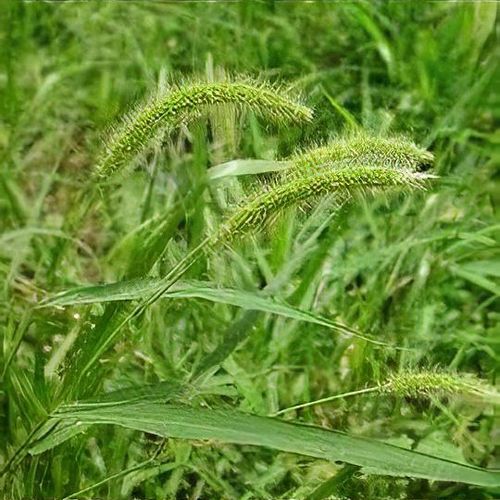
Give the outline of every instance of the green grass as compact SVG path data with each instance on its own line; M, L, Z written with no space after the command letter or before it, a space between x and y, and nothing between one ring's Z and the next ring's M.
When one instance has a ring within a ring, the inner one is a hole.
M3 2L0 12L0 168L0 498L225 498L230 499L415 498L492 499L500 496L496 377L499 361L499 222L498 217L499 110L495 80L498 74L497 5L491 2L414 4L409 2L309 3L275 1L235 3L85 3ZM264 83L315 110L312 122L270 120L274 110L254 104L222 105L219 98L160 132L154 112L154 134L135 136L133 157L118 147L120 172L105 179L95 175L127 115L173 83L186 101L186 84L226 80ZM426 180L425 190L354 189L345 180L388 170L391 178L416 169L440 177ZM422 159L403 164L397 155L377 152L374 138L351 148L352 137L397 137L403 152ZM307 172L307 164L317 151L332 171ZM409 139L423 149L404 146Z

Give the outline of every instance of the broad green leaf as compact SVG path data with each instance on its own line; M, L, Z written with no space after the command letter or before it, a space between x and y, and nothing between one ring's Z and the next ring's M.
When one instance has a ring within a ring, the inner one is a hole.
M373 473L394 476L405 476L440 481L447 481L494 487L500 486L500 473L410 450L365 437L353 436L342 432L229 410L204 409L174 406L160 403L139 401L106 406L75 405L64 407L53 416L58 420L76 420L82 424L108 424L117 425L165 437L199 440L215 440L226 443L260 446L331 461L339 461L362 467L365 473Z
M163 294L163 298L178 299L187 299L196 298L235 306L250 310L255 310L278 315L292 319L316 324L330 328L340 333L364 338L379 345L386 345L385 343L367 338L341 323L330 320L322 316L298 309L282 301L260 292L253 292L234 289L217 287L208 282L192 280L186 280L175 284ZM43 303L42 306L64 306L140 299L148 295L157 289L160 279L149 278L99 285L78 287L59 293Z

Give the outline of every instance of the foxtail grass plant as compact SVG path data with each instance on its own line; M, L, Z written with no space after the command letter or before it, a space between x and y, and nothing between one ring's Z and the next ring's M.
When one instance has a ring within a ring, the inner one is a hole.
M174 6L83 3L77 8L47 2L0 2L1 75L0 120L0 268L3 293L0 308L0 499L47 498L453 498L490 498L500 491L500 471L495 470L495 418L500 397L494 388L497 364L498 226L494 204L498 133L495 127L498 12L495 2L466 2L418 8L396 8L389 2L314 3L242 2L237 8L180 2ZM261 77L226 76L218 65L246 73L263 66ZM101 134L94 134L111 112L117 119ZM260 81L281 76L298 80L276 85ZM181 77L170 86L170 75L195 71L200 77ZM434 183L433 174L439 172L450 179Z
M399 139L381 139L358 135L296 155L290 159L291 166L284 175L278 177L263 191L248 197L228 215L217 230L208 236L189 252L161 279L153 292L134 306L109 310L109 315L102 319L107 324L94 335L92 326L78 336L67 357L62 388L57 400L63 401L72 396L78 397L78 389L85 386L103 354L116 340L127 324L154 303L202 257L210 255L216 247L232 244L236 239L263 228L273 217L287 209L305 204L309 205L334 194L346 201L356 194L368 194L396 190L408 192L423 189L431 175L420 171L422 166L432 161L432 155L416 147L413 143ZM163 129L170 130L188 123L212 106L229 104L247 108L275 122L300 123L310 121L312 110L276 92L273 88L263 84L255 86L245 83L228 83L197 84L172 90L164 96L153 100L126 119L110 140L96 168L98 179L105 179L123 169L145 150ZM71 386L72 394L65 392ZM91 351L85 346L92 345Z
M391 167L372 167L367 161L365 165L361 164L337 168L325 168L321 170L298 170L292 178L283 183L276 183L264 192L253 197L246 201L223 225L220 233L213 238L213 243L229 240L252 229L260 229L273 216L289 207L307 204L331 194L340 193L352 194L359 192L363 193L380 190L387 190L398 188L405 190L423 189L425 185L425 180L432 177L424 173L395 169Z
M242 237L250 232L261 229L270 218L286 209L304 203L311 203L333 194L347 195L384 192L396 189L406 191L421 190L431 175L406 168L397 168L393 165L385 166L372 166L370 161L339 167L336 163L325 163L322 169L308 169L298 168L293 177L285 176L281 182L275 182L260 194L251 196L229 215L218 230L208 236L175 265L167 275L162 278L154 291L134 307L124 309L117 315L112 314L109 319L109 323L104 336L102 331L99 336L94 338L92 328L78 337L68 356L64 377L70 379L62 387L80 387L85 384L102 355L116 340L127 324L134 318L140 315L185 274L189 268L203 256L207 256L219 245L230 244L235 238ZM84 348L87 343L93 343L93 348L89 356L89 350ZM58 398L63 400L70 395L63 392ZM314 158L314 150L309 153Z
M379 387L381 393L409 399L450 398L455 397L473 398L488 402L495 404L500 404L500 394L492 387L482 380L470 374L461 374L436 370L426 370L422 371L405 371L393 374Z
M161 279L153 292L119 320L94 352L92 358L84 361L83 365L77 362L73 365L78 368L78 378L83 377L105 351L116 339L125 325L133 318L139 315L155 302L193 266L201 257L209 255L217 246L226 245L252 231L259 230L275 215L290 207L305 203L310 203L330 195L338 193L342 194L366 193L398 189L407 191L423 189L429 174L391 167L371 167L369 163L365 165L347 166L340 168L326 168L320 171L299 169L294 177L282 183L276 182L265 191L246 200L223 222L219 230L206 238L192 250L165 276Z
M122 171L148 150L151 144L163 132L171 133L183 126L187 126L211 109L229 105L242 110L248 110L275 124L305 124L312 120L313 113L312 109L300 103L298 99L293 97L281 86L267 83L235 78L231 81L215 82L194 82L181 85L172 85L167 92L159 92L145 102L123 116L118 124L111 128L97 157L96 164L89 182L75 198L73 208L67 216L65 231L74 232L83 222L89 212L96 203L99 190L110 176ZM67 242L62 241L59 245L53 260L53 272L55 272L61 256L67 246Z
M484 381L470 374L462 374L437 370L414 371L404 371L392 374L384 381L375 386L335 395L296 405L278 411L273 416L279 415L302 409L332 402L339 399L371 393L376 393L414 400L459 398L478 401L488 404L500 405L500 393Z

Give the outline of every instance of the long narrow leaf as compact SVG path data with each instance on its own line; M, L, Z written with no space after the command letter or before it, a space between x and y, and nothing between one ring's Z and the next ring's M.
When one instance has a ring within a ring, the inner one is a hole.
M423 478L431 480L456 482L493 487L500 487L500 473L409 450L379 441L327 429L282 421L278 419L258 416L230 410L213 410L174 406L160 403L139 401L126 404L93 407L74 405L61 409L53 418L61 420L77 420L82 424L113 424L165 437L200 440L215 440L227 443L260 446L332 461L340 461L362 467L366 473Z
M177 382L162 382L152 385L137 386L128 387L100 395L92 399L88 399L76 405L79 409L109 406L116 408L121 405L128 405L139 402L158 403L165 403L175 398L182 397L182 393L190 389ZM85 432L91 424L85 424L78 419L49 419L41 428L35 437L29 451L33 456L44 452L60 444L78 434Z
M256 310L327 327L344 334L361 337L371 342L381 345L386 345L385 343L371 339L361 335L354 330L339 322L333 321L319 315L298 309L282 301L260 292L217 287L208 282L192 280L175 283L168 291L163 294L163 298L178 299L185 299L196 298L235 306L250 310ZM44 306L64 306L141 299L157 289L160 279L142 279L92 286L78 287L59 293L42 304Z
M471 271L464 266L461 267L454 265L450 267L451 272L457 276L474 284L492 293L493 295L500 296L500 286L493 281L480 274L475 270Z

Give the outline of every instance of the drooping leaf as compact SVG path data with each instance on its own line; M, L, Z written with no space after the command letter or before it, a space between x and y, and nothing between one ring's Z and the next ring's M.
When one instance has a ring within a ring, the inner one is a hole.
M282 301L260 292L217 287L209 282L193 280L186 280L175 284L163 294L163 298L176 299L187 299L196 298L235 306L250 310L256 310L281 316L300 321L316 324L330 328L342 334L360 336L356 331L339 322L333 321L319 315L298 309ZM148 278L91 286L78 287L59 293L42 304L46 306L65 306L140 299L147 296L158 287L159 279ZM371 339L367 339L382 346L387 344Z
M82 424L112 424L166 437L199 440L215 440L226 443L260 446L327 460L344 462L362 467L365 473L422 478L439 481L447 481L494 487L500 487L500 473L410 450L369 438L351 435L337 431L229 410L191 408L151 402L137 401L104 406L74 405L64 407L52 417L58 420L76 420Z
M165 403L171 400L175 397L180 397L186 387L177 382L163 382L152 385L139 386L128 387L110 392L91 399L87 399L81 403L76 403L76 406L81 409L86 408L96 408L110 406L116 408L123 404L132 404L138 402L144 402L153 403L160 402ZM30 448L30 454L36 455L44 452L58 445L76 435L84 432L89 428L91 424L86 424L77 418L60 420L56 419L49 419L40 429L34 439L33 444Z

